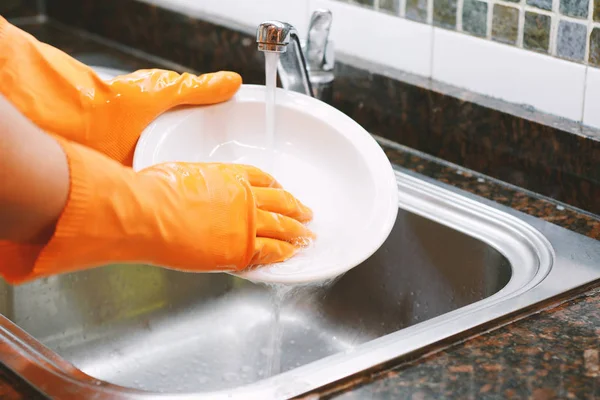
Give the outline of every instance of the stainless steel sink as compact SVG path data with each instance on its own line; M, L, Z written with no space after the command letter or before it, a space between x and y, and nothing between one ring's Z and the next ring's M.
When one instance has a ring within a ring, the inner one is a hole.
M318 288L298 288L283 301L279 324L274 319L275 300L272 289L225 274L189 274L145 266L111 266L45 279L14 288L3 283L0 324L0 361L52 398L136 399L173 398L183 399L218 398L263 399L290 398L406 354L600 278L600 243L553 225L407 171L397 171L401 210L391 236L375 255L334 282ZM280 373L269 377L269 370L276 372L279 359L271 354L281 340Z

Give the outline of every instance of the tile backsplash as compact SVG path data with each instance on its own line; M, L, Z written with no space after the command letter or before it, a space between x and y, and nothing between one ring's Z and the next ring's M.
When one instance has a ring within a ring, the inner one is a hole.
M600 67L600 0L336 0L343 3L347 3L423 23L427 23L442 28L462 32L471 35L580 63Z

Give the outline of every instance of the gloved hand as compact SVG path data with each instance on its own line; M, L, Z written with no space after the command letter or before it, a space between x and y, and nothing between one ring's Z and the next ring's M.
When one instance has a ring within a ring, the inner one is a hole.
M0 16L0 92L26 116L42 129L97 150L128 166L132 165L134 148L143 129L160 114L174 106L187 104L204 105L226 101L236 93L242 82L238 74L231 72L218 72L197 76L156 69L142 70L118 77L108 82L102 81L92 69L59 50L37 40L32 36L9 23Z
M45 246L20 245L0 241L0 272L10 283L19 283L40 277L89 268L109 263L129 262L142 263L189 271L238 271L250 266L285 261L313 238L314 234L302 224L312 218L312 211L281 188L273 178L260 170L249 166L209 163L166 163L136 172L95 151L63 139L58 138L68 158L70 175L70 189L68 201L58 222L53 236Z

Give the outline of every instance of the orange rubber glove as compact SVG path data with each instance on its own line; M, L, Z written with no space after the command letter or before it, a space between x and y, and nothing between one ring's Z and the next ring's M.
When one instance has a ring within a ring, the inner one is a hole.
M70 190L68 199L53 236L45 246L22 245L0 242L0 272L6 280L12 283L20 283L44 276L95 267L109 263L130 262L149 264L187 271L238 271L250 266L280 262L289 258L300 248L309 243L314 236L302 223L312 219L312 211L282 189L272 177L256 168L248 166L211 163L165 163L136 173L92 149L58 138L68 158L70 177Z
M197 76L156 69L139 71L118 77L108 82L102 81L92 69L59 50L39 41L29 34L12 25L0 16L0 92L27 117L42 129L97 150L126 165L131 166L135 146L143 129L160 114L174 106L187 104L204 105L226 101L236 93L242 82L238 74L231 72L218 72Z

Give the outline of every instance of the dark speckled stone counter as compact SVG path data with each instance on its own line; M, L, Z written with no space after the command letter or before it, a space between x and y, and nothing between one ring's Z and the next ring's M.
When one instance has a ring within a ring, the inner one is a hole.
M321 398L330 399L504 399L600 399L600 281L584 290L572 293L545 305L545 310L536 310L503 322L503 326L460 342L447 344L443 348L431 349L431 353L409 361L400 361L389 369L372 374L362 374L303 397L307 399ZM546 198L500 182L399 145L385 142L383 147L391 161L395 164L492 200L596 239L600 239L600 218ZM151 61L95 41L85 35L49 23L23 27L40 39L65 50L84 61L107 67L131 69L160 66L158 61ZM35 399L41 397L25 383L4 368L0 368L0 399Z
M321 398L341 400L360 399L516 399L600 399L600 307L600 291L597 290L540 313L436 353L402 365L374 376L364 377L345 388L338 386L329 393L323 393Z

